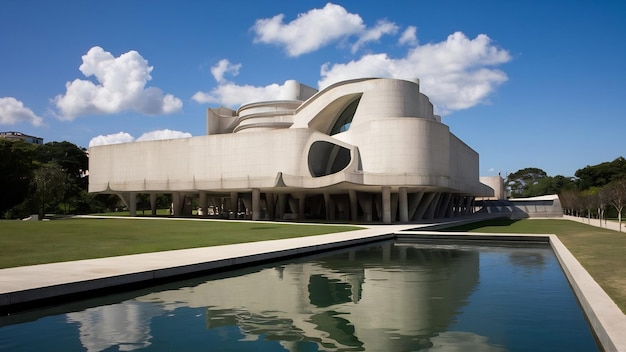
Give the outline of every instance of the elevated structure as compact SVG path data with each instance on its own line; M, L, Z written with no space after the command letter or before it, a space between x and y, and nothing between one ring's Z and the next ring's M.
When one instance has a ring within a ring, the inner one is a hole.
M200 213L242 214L252 219L299 219L310 218L347 221L406 222L463 215L472 212L474 197L493 197L493 189L479 182L479 155L450 132L435 114L428 98L419 91L419 82L391 79L359 79L337 83L319 92L292 80L285 84L289 88L280 100L242 105L237 111L221 107L207 111L207 135L182 139L138 142L94 147L90 148L90 192L118 194L135 213L136 193L149 193L154 208L157 193L173 193L173 215L190 215L192 202L198 200Z

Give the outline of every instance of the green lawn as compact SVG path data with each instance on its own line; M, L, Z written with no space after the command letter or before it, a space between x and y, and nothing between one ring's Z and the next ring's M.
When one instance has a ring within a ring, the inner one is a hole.
M72 219L32 222L28 221L0 220L0 268L4 268L63 261L124 255L169 250L278 239L316 235L358 229L354 226L335 226L219 221L198 221L145 219Z
M621 233L567 220L545 220L539 219L514 221L505 219L500 219L471 224L443 230L444 231L463 231L493 233L521 233L544 234L555 234L622 310L626 314L626 233Z

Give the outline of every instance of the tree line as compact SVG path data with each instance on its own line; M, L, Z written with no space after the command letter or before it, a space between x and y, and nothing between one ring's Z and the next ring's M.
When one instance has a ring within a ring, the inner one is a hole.
M574 177L567 177L560 175L552 177L547 175L545 171L538 168L524 168L508 175L505 181L510 197L530 197L551 194L558 194L564 211L568 215L591 217L600 219L613 218L618 218L621 227L622 212L626 204L626 159L620 157L612 161L585 167L576 171Z
M88 181L88 157L87 150L66 141L60 142L50 142L43 145L38 145L15 140L0 139L0 213L0 217L9 219L26 217L32 214L39 214L41 219L47 212L64 214L75 213L91 213L104 211L113 203L119 201L114 197L107 195L95 195L87 193Z

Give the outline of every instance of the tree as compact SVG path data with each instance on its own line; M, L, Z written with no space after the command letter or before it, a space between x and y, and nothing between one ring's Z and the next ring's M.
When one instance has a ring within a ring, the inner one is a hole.
M33 162L37 147L37 145L27 143L20 140L14 141L0 138L0 214L6 217L9 210L23 203L28 196L30 184L33 172L37 166Z
M596 165L590 166L580 169L575 172L575 175L578 179L580 191L593 187L602 187L613 181L626 177L626 159L620 157L610 162L604 162Z
M527 196L530 187L538 183L542 179L547 177L546 172L541 169L537 168L524 168L508 175L507 178L506 183L511 193L511 197L523 197Z
M55 206L66 197L66 193L70 180L69 176L64 172L59 165L52 163L48 164L45 164L35 171L34 174L33 180L35 188L35 200L39 207L40 218L43 218L48 208L53 205Z
M626 178L621 178L609 184L608 186L610 198L609 199L609 203L616 209L618 216L619 231L621 232L622 222L622 212L626 204Z

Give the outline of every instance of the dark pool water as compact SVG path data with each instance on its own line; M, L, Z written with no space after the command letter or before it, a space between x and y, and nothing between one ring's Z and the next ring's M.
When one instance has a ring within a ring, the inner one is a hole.
M517 248L497 246L483 247L459 245L438 246L410 243L385 243L319 256L255 267L79 302L0 318L0 351L15 351L342 351L599 351L594 338L572 291L551 249L546 247Z

